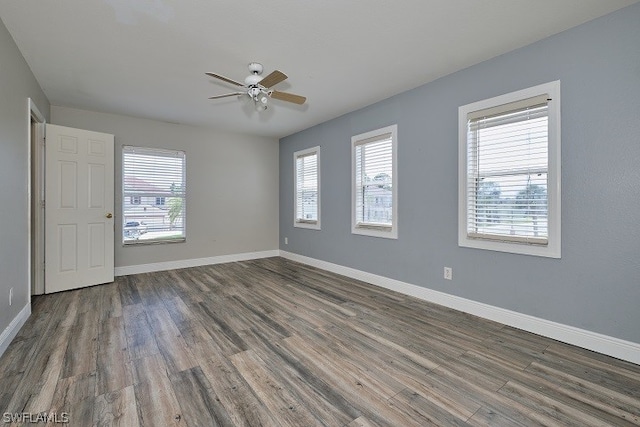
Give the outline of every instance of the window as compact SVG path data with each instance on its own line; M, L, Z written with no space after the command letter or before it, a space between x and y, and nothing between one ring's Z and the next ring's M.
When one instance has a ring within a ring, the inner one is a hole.
M460 246L523 254L560 258L560 81L546 84L460 107L459 112L459 233L458 238Z
M123 200L131 200L130 204L123 203L123 241L124 245L148 243L175 242L185 241L186 170L185 166L186 160L184 152L163 149L123 146Z
M352 137L352 233L371 236L397 239L397 124Z
M315 147L310 149L299 151L294 153L295 186L295 207L294 226L303 228L320 229L320 147Z

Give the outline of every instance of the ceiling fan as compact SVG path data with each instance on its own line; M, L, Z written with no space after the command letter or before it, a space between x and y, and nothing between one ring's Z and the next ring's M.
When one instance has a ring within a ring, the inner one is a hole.
M301 105L305 103L306 99L305 97L272 89L273 86L287 79L286 75L280 71L276 70L272 72L265 77L262 77L263 67L260 63L253 62L248 65L249 70L251 74L244 79L244 83L239 82L217 74L207 72L206 75L243 88L243 91L236 92L220 95L210 97L209 99L216 99L234 96L248 95L255 103L256 110L263 111L268 108L269 98L272 98Z

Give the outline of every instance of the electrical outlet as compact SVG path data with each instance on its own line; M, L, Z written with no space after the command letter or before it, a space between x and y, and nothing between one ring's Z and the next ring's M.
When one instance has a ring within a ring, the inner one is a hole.
M444 279L448 280L452 280L452 268L450 267L444 267Z
M288 237L284 237L284 241L285 245L288 245Z
M12 304L13 288L10 288L9 293L9 306L13 305Z

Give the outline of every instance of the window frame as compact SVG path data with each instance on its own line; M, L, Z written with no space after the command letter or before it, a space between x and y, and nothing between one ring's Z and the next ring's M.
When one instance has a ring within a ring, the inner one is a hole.
M463 247L519 254L556 258L561 258L561 118L560 81L558 80L472 103L459 107L458 116L458 134L459 138L458 151L458 246ZM547 176L548 241L545 245L469 237L467 231L468 224L467 185L468 176L467 163L467 152L468 144L467 137L468 115L475 112L537 97L546 93L551 100L548 104L548 143Z
M181 237L171 238L143 239L144 240L135 239L125 240L125 232L124 227L125 221L122 221L123 227L120 237L122 246L126 247L130 246L181 243L186 242L187 238L187 193L186 189L187 185L187 156L185 150L172 149L127 145L122 145L121 156L121 179L122 199L121 210L122 220L126 217L124 200L128 197L139 197L141 201L143 196L127 196L125 193L125 183L126 179L125 170L125 157L127 153L135 152L135 150L146 153L150 155L162 156L163 154L178 153L182 160L182 181L185 188L181 197L183 201L182 208L182 221L183 233ZM166 196L162 196L152 195L154 200L158 197L165 197L166 203Z
M398 127L396 123L382 128L356 135L351 138L351 187L352 191L351 200L351 233L359 235L392 239L398 239L398 170L397 163ZM356 186L357 181L356 176L357 167L356 162L356 147L370 143L375 142L376 138L381 139L387 134L391 134L391 138L392 152L391 156L392 180L392 222L391 226L382 226L371 223L362 224L358 223L356 216L357 210L357 196L359 192Z
M294 227L317 230L321 230L321 163L320 146L316 146L307 149L296 151L293 156L294 186ZM297 168L297 162L298 158L312 155L316 153L317 163L317 220L306 220L298 218L298 191Z

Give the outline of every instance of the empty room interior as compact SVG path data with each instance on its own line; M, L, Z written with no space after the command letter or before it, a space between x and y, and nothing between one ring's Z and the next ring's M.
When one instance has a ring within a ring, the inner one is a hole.
M0 207L0 409L3 425L142 426L587 426L640 426L640 2L636 0L500 0L304 1L6 0L0 2L0 195L7 204Z

